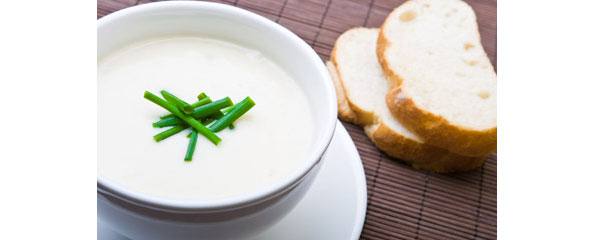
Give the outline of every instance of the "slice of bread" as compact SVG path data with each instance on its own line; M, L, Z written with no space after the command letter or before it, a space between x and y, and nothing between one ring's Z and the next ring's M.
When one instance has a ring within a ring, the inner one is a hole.
M403 127L390 113L385 102L385 96L390 88L390 83L384 75L376 57L376 41L379 33L378 29L356 28L343 33L337 40L332 53L331 60L327 65L337 91L339 111L339 116L342 120L360 125L364 127L365 132L377 147L389 155L409 162L416 168L438 172L448 172L470 170L482 165L484 158L460 156L439 148L426 144L415 134Z
M483 156L495 151L497 142L496 109L496 74L482 46L475 15L472 8L461 0L410 0L394 10L383 23L378 41L377 54L385 74L394 82L394 87L386 97L387 104L392 113L410 130L416 133L429 144L466 156Z

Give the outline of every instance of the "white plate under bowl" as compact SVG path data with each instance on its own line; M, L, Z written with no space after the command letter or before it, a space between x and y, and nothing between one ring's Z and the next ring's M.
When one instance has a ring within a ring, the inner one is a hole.
M342 124L338 121L336 130L318 175L309 190L304 197L290 213L279 222L252 240L274 240L279 239L290 240L317 239L332 240L359 239L365 217L367 202L367 192L364 172L361 160L353 142ZM112 240L127 239L107 227L98 220L98 240Z

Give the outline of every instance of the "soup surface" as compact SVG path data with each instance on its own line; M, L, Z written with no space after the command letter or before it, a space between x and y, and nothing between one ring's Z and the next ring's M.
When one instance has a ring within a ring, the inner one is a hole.
M308 102L305 94L293 79L279 66L259 52L228 42L213 39L183 36L175 36L135 43L98 60L98 155L98 175L133 191L173 199L191 199L210 200L238 195L264 188L296 170L304 161L310 146L313 129ZM153 128L150 124L165 114L165 110L143 98L145 89L157 94L162 88L189 102L195 102L198 92L205 92L214 100L229 96L235 103L250 95L257 105L235 122L235 130L226 129L218 133L223 142L216 146L203 137L199 137L193 160L189 163L183 160L188 142L187 130L158 143L151 137L167 128Z

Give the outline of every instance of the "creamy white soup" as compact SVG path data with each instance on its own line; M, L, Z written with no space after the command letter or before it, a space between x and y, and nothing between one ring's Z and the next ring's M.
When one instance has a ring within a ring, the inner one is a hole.
M182 36L175 36L136 43L101 58L98 62L98 133L99 147L98 175L135 192L173 199L189 199L210 200L239 195L265 188L294 171L305 161L313 131L312 121L306 96L294 79L277 64L258 51L220 40ZM187 130L158 143L153 140L152 136L168 128L153 128L151 124L167 111L143 98L143 92L147 90L157 94L163 89L173 93L189 102L194 102L198 93L205 92L214 100L228 96L236 103L249 95L257 104L234 123L235 129L226 129L217 133L223 140L216 146L200 135L193 160L189 163L183 160L188 143Z

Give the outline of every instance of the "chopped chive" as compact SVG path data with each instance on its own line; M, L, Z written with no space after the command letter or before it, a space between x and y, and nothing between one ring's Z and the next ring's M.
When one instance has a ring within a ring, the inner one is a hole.
M197 119L203 118L220 112L219 110L222 108L232 105L233 103L229 97L224 98L202 106L195 108L191 114L191 116Z
M236 105L234 105L221 109L221 111L224 115L225 114L229 113L233 107ZM233 129L235 128L235 124L234 126L233 122L229 125L229 129Z
M159 142L182 131L188 127L187 125L180 125L173 127L166 130L153 136L154 140L158 142Z
M165 118L153 123L152 126L156 128L161 128L170 126L185 125L187 124L182 120L177 117L173 116Z
M250 97L246 97L245 99L235 105L234 106L229 113L225 114L222 118L218 119L215 123L207 127L214 132L218 132L222 130L227 127L244 114L253 107L255 103Z
M164 90L163 89L160 93L165 99L167 101L174 105L179 109L183 111L186 107L190 105L190 104L170 93Z
M200 100L205 99L203 98L209 97L205 94L207 93L201 92L202 93L198 94L197 99Z
M218 136L195 119L191 117L184 114L172 104L149 92L145 90L144 98L160 106L169 111L192 127L197 130L197 132L204 136L214 144L216 145L222 140ZM232 111L230 114L234 112Z
M212 127L216 122L218 120L215 120L211 121L208 125L204 125L208 128L211 129L211 125Z
M235 105L234 105L221 109L221 112L225 114L232 110Z
M168 117L172 117L175 116L171 113L158 117L161 119L170 118Z
M218 112L213 115L213 117L217 120L224 116L226 113L230 111L233 106L234 106L233 101L232 101L230 106L220 109ZM224 109L228 109L224 111L223 111Z
M191 114L195 108L211 103L213 101L208 97L204 97L206 98L201 99L196 102L189 105L184 108L184 112L188 114Z
M204 123L202 124L206 126L208 125L215 121L217 119L211 118L205 118L200 122Z
M219 119L225 115L221 112L219 111L218 111L214 113L210 116L216 120Z
M195 148L197 144L197 134L196 130L193 129L191 132L190 138L186 153L184 160L187 161L192 161L193 153L194 155Z
M196 102L189 105L191 107L186 107L184 108L184 112L188 114L192 112L193 109L198 107L212 102L212 101L208 96ZM172 113L166 115L160 116L160 119L162 119L174 116Z

